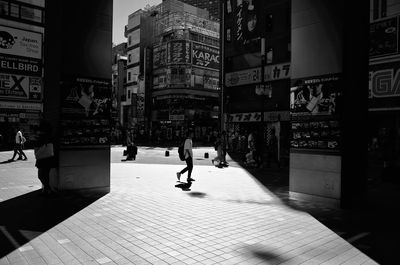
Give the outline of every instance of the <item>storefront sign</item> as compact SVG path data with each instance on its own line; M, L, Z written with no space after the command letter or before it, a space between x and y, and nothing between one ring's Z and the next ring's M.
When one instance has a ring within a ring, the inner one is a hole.
M382 20L378 22L372 23L370 25L370 48L369 55L372 57L388 55L398 53L398 17L393 17L388 19Z
M0 54L0 72L7 73L19 74L33 76L42 76L42 64L40 60L30 58L13 56L9 55L4 55Z
M16 75L6 74L0 74L0 97L6 98L23 99L34 100L38 101L41 100L42 86L42 79L38 77L32 77Z
M251 68L253 69L249 69L235 72L227 73L226 72L225 79L225 83L227 87L239 86L241 85L252 84L261 82L261 68Z
M261 120L261 112L255 112L251 113L242 113L230 114L229 117L229 122L260 122Z
M290 77L290 63L282 63L284 64L269 65L264 68L265 69L264 74L264 81L271 81L283 79L289 79Z
M6 54L25 57L40 59L42 58L42 34L40 33L22 30L17 29L3 26L0 26L0 54Z
M212 69L218 70L219 68L219 50L218 48L194 42L193 41L192 62L194 66L197 66Z
M204 76L204 88L209 89L217 90L219 89L219 85L218 87L219 82L218 78L208 77L209 76Z
M398 68L396 71L393 69L382 69L384 70L370 71L369 74L369 98L377 98L396 97L400 96L400 71Z
M0 109L9 109L28 110L32 110L41 111L42 109L42 104L40 103L36 103L20 102L4 101L0 101Z
M265 112L264 115L264 121L270 122L281 121L290 121L290 112L288 111L273 111L271 112Z
M191 47L190 42L183 40L178 40L174 41L170 41L167 45L167 63L170 64L190 63L191 61Z

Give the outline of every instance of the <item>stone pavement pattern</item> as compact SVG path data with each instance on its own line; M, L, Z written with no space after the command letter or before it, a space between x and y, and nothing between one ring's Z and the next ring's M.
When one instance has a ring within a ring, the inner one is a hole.
M0 265L7 264L376 264L374 261L306 213L294 210L286 206L272 193L265 188L243 169L239 167L230 167L222 170L212 166L200 165L195 166L192 177L196 180L187 192L176 187L176 173L185 165L151 164L134 163L113 163L111 168L112 180L111 192L44 232L0 258ZM32 151L27 151L29 160L0 165L0 199L4 202L17 196L36 190L40 187L33 164ZM4 151L0 156L0 161L5 161L11 154ZM4 234L5 228L0 226Z

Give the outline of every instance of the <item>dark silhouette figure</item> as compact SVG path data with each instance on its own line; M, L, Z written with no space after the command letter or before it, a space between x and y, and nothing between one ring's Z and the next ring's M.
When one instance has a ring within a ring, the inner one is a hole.
M50 170L55 167L55 161L53 145L51 138L51 127L49 123L43 120L42 120L36 132L36 140L34 146L34 150L36 161L35 165L38 169L38 177L41 182L43 186L42 194L46 195L50 195L54 193L50 186Z

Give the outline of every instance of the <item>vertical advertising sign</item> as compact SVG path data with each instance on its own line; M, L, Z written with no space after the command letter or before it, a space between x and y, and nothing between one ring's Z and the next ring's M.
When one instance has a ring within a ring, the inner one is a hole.
M234 27L231 33L233 40L237 49L246 49L246 46L255 42L260 38L263 27L265 14L262 14L263 2L262 0L237 0L233 2Z
M60 141L61 146L65 147L74 146L91 146L108 145L110 142L110 129L111 107L112 103L111 98L111 85L110 80L106 79L78 77L75 78L71 77L62 82L61 87L62 96L61 107L61 113L62 119L61 124L62 130L62 135Z
M170 64L184 64L191 63L191 43L187 41L183 40L173 40L175 41L170 41L167 45L167 63Z

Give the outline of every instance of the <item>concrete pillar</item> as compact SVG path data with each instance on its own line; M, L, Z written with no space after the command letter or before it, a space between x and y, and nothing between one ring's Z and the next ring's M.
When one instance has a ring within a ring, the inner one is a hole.
M361 198L365 189L366 176L365 171L367 147L364 135L367 121L368 57L369 3L351 3L343 1L292 0L292 65L291 112L292 135L290 157L290 196L307 198L311 200L320 200L345 207L354 203L356 198Z
M111 56L112 34L112 0L88 0L84 1L70 0L48 0L46 4L46 20L44 50L45 79L44 84L44 117L50 121L54 129L55 143L58 160L58 189L65 190L95 189L108 191L110 187L110 140L109 136L110 122L109 118L111 89Z

